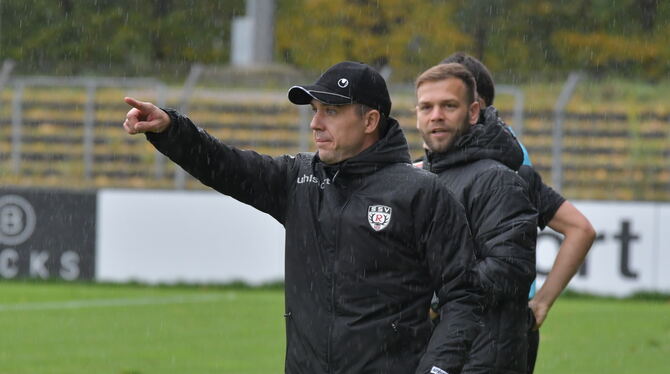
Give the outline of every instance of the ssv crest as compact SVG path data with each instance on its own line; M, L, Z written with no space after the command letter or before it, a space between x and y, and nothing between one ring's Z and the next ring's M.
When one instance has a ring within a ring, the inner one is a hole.
M382 205L374 205L368 207L368 221L372 228L376 231L382 230L387 227L390 222L392 214L392 208Z

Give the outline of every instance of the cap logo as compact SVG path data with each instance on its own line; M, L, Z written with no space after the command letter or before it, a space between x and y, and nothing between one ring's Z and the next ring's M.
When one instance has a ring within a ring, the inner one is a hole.
M376 231L382 230L388 226L390 222L392 213L392 208L382 205L374 205L368 207L368 221L371 227Z
M345 88L349 85L349 81L345 78L340 78L337 83L340 88Z

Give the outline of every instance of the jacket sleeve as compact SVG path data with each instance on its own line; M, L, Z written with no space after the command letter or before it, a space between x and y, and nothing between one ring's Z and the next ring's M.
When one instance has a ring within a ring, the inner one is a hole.
M512 170L503 167L486 170L478 176L467 200L470 222L477 247L475 270L487 297L494 300L514 298L526 298L535 276L535 250L537 234L537 212L530 198L527 184Z
M292 157L284 156L275 158L250 151L241 150L227 145L193 124L190 119L171 109L162 109L170 116L171 124L164 133L146 133L147 139L162 153L204 184L220 192L269 214L283 224L287 198L288 174Z
M473 341L480 329L479 323L482 311L482 295L473 278L472 268L474 257L474 244L463 208L449 192L435 194L441 197L436 204L436 208L429 230L425 231L422 242L426 245L426 257L439 301L438 307L441 317L434 329L426 350L415 373L427 374L436 372L434 368L438 368L450 374L460 373L467 359Z

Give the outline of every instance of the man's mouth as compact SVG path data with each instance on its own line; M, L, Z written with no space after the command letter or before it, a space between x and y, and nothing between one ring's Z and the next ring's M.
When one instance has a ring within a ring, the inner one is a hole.
M449 129L443 128L435 128L430 131L431 134L439 134L437 135L443 134L447 134L451 132Z
M327 145L331 143L331 140L323 138L315 138L315 145L319 148L329 146Z
M317 143L323 143L328 142L331 140L326 136L324 136L324 134L317 132L315 132L314 135L314 141Z

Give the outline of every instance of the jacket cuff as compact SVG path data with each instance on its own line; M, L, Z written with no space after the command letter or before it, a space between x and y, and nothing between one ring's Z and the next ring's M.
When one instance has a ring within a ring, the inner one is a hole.
M174 139L178 139L179 128L181 125L183 117L177 110L170 108L158 108L165 112L169 116L170 120L170 124L166 130L160 133L149 132L145 133L147 140L154 144L166 144L170 143Z

